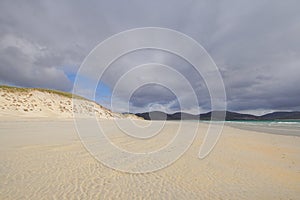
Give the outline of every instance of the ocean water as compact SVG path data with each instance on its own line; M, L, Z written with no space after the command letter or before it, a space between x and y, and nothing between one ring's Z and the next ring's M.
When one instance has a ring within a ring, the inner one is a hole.
M225 123L226 125L241 129L249 130L268 133L285 135L300 136L300 120L292 120L286 121L287 120L283 121L226 121Z

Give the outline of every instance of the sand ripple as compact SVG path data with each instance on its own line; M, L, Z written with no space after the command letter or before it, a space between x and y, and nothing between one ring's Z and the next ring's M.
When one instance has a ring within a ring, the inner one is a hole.
M197 155L204 135L201 131L205 129L207 125L203 125L196 140L186 154L170 166L155 173L137 174L125 173L110 169L96 160L87 152L78 139L72 123L67 121L49 123L27 122L16 122L9 126L13 122L0 123L1 128L0 140L1 144L0 165L0 199L7 199L150 199L297 199L300 195L300 137L285 136L257 133L226 127L220 141L212 153L205 160L198 160ZM126 146L126 140L121 137L115 139ZM138 142L133 148L143 148ZM21 139L26 136L27 140ZM105 152L109 156L109 152Z

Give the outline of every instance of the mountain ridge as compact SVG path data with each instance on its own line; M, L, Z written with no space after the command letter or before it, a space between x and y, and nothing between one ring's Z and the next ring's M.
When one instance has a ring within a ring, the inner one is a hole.
M140 113L135 113L136 116L142 117L147 120L160 120L164 119L169 120L211 120L212 116L213 116L213 120L222 120L225 116L225 120L232 121L237 120L235 121L242 120L255 120L259 121L268 120L289 120L300 119L300 111L283 111L268 113L263 115L257 116L259 115L245 114L236 112L228 111L213 111L196 115L183 112L178 112L171 114L167 114L163 112L159 111L154 111L150 112Z

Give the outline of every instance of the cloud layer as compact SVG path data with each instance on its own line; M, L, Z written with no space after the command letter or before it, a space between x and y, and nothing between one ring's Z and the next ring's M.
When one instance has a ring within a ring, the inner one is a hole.
M72 90L72 81L68 79L70 74L74 74L87 54L100 42L114 34L132 28L152 26L169 28L185 33L203 45L218 66L224 80L228 101L229 110L259 113L272 110L300 110L300 91L298 87L300 83L300 24L299 1L260 0L248 1L132 1L62 1L58 2L50 1L16 1L2 0L0 4L0 83L32 87L46 87L68 91ZM112 89L119 77L135 65L156 61L171 66L188 79L196 92L199 100L199 107L201 111L209 110L210 106L209 94L202 78L193 72L193 67L180 58L162 51L149 51L145 50L126 55L111 65L102 80L107 85ZM179 110L177 98L161 86L153 85L148 85L135 92L129 103L133 111L162 108L172 112ZM168 79L172 85L180 90L181 84L176 79L156 70L145 74L132 74L132 82L124 86L124 90L140 78L154 77L158 79ZM120 106L114 109L122 111L123 105L129 105L120 95L117 100ZM189 93L183 90L178 98L184 99L188 102ZM183 109L193 112L195 108L187 106ZM110 102L105 102L108 107Z

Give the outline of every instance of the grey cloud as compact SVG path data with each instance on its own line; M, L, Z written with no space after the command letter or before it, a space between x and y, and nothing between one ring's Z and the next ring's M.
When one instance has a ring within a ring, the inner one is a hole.
M175 55L174 54L159 50L149 50L135 51L130 53L120 58L109 67L105 72L102 78L102 81L109 85L114 89L117 87L117 95L119 99L131 92L130 89L132 85L140 85L144 81L154 82L155 83L160 84L164 83L166 85L158 85L152 84L138 89L138 90L131 99L131 107L139 107L152 110L150 106L154 103L163 105L166 107L170 107L170 112L179 111L180 107L175 108L174 102L178 101L182 102L181 109L187 110L191 109L191 95L196 94L201 105L199 106L209 109L210 101L208 92L205 83L201 77L191 64ZM159 68L151 68L151 64L146 67L142 66L139 68L135 68L138 66L146 63L159 63L171 67L173 71L168 70L163 67ZM124 78L126 79L126 84L116 85L118 81ZM177 76L182 76L185 82L180 81ZM186 84L190 84L192 91L189 88ZM177 96L169 94L176 92ZM166 91L167 88L170 92ZM165 89L162 87L168 87Z
M180 31L192 37L205 47L220 69L226 88L229 109L239 111L248 110L294 110L299 109L300 93L298 87L300 83L300 44L299 1L294 0L282 1L260 0L248 1L118 1L62 1L58 2L50 1L5 1L0 2L0 41L4 40L8 37L25 42L25 46L8 45L0 44L0 82L26 86L47 87L65 90L69 90L72 86L65 74L70 73L75 73L84 58L94 46L113 34L132 28L151 26L165 27ZM170 65L188 79L196 92L200 103L200 108L204 110L210 110L210 98L205 83L200 76L194 73L192 66L178 58L165 53L145 51L140 53L125 56L112 65L102 79L112 89L121 75L137 64L155 61ZM176 111L175 97L158 88L147 89L136 93L131 103L133 110L142 110L147 108L151 102L161 104L172 111ZM165 78L173 78L154 70L148 77ZM181 96L188 102L188 95L183 89ZM123 102L121 96L118 100L121 109L127 102ZM183 87L175 80L171 80L174 87ZM127 84L136 84L135 79ZM126 84L122 90L126 93ZM142 77L141 73L135 77Z
M57 69L53 67L45 67L41 68L40 66L35 65L33 61L26 55L16 47L9 47L0 50L0 57L1 61L0 68L0 79L4 82L12 84L19 85L27 87L49 87L54 89L65 90L70 90L71 86L70 82L67 78L62 70Z

